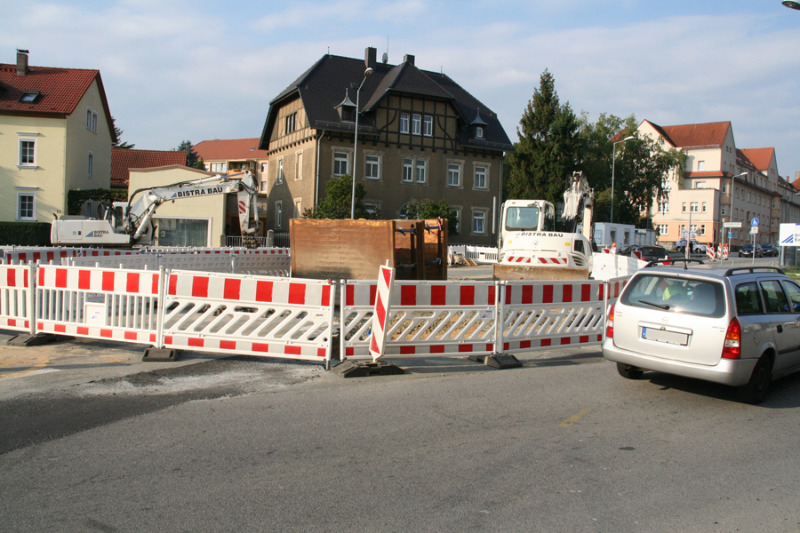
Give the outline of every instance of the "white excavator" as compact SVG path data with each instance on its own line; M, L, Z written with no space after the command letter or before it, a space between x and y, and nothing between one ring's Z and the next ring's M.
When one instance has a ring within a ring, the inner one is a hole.
M241 173L226 175L217 175L197 180L181 182L165 186L139 189L131 195L128 202L114 202L99 219L80 216L65 216L54 220L51 225L51 242L55 245L85 245L118 246L147 245L152 244L155 231L154 215L158 207L165 202L193 198L200 196L236 193L240 226L244 243L254 243L258 225L257 199L258 185L253 173L247 171Z
M508 200L503 203L499 239L498 263L494 265L494 278L507 280L522 279L532 280L587 279L592 271L592 261L591 230L594 199L594 192L581 172L574 172L570 178L564 196L564 207L561 219L562 231L558 231L554 204L544 200ZM577 231L578 221L582 222L582 233Z

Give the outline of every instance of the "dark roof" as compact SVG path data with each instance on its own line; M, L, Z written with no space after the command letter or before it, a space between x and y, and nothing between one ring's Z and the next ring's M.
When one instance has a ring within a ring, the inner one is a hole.
M374 73L366 79L360 93L359 104L363 114L359 127L359 133L376 134L374 123L369 115L389 93L400 94L449 102L460 116L462 124L461 144L495 150L512 151L513 146L494 112L484 105L445 74L422 70L416 67L413 60L394 65L377 62L373 65ZM269 137L280 106L297 98L301 99L311 128L335 131L354 132L353 121L341 121L336 108L349 94L351 100L356 100L356 89L363 79L365 68L365 60L329 55L325 55L271 101L259 148L268 149ZM486 123L485 136L480 140L468 135L467 128L479 114Z
M93 82L96 81L104 107L103 111L111 132L112 140L116 140L109 109L101 77L98 70L29 66L24 75L17 75L17 64L0 64L0 114L8 115L34 116L60 118L71 115ZM26 93L39 93L31 103L21 101L21 96Z
M185 151L165 151L143 150L116 148L112 148L111 159L111 187L127 187L129 182L129 169L138 169L177 165L186 166L187 154Z

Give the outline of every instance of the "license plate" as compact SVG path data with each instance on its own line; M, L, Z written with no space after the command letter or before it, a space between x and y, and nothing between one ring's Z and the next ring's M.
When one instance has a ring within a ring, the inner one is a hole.
M689 334L650 327L641 327L641 338L646 340L681 346L687 346Z

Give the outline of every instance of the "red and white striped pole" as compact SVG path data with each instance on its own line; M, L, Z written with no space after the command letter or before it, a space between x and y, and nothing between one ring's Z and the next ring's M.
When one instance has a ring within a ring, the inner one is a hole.
M394 268L386 266L381 266L379 271L377 291L371 325L371 337L369 346L369 350L374 362L378 360L384 353L385 340L384 335L388 322L391 294L395 272Z

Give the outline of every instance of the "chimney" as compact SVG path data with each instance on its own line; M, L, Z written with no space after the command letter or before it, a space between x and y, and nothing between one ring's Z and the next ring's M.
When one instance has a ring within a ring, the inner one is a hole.
M377 53L376 48L372 47L367 47L365 50L365 68L374 68L377 63Z
M17 59L16 74L20 76L25 76L28 72L28 55L29 51L25 50L17 49Z
M410 65L414 65L415 61L415 56L410 54L405 54L404 58L404 62L410 64Z

